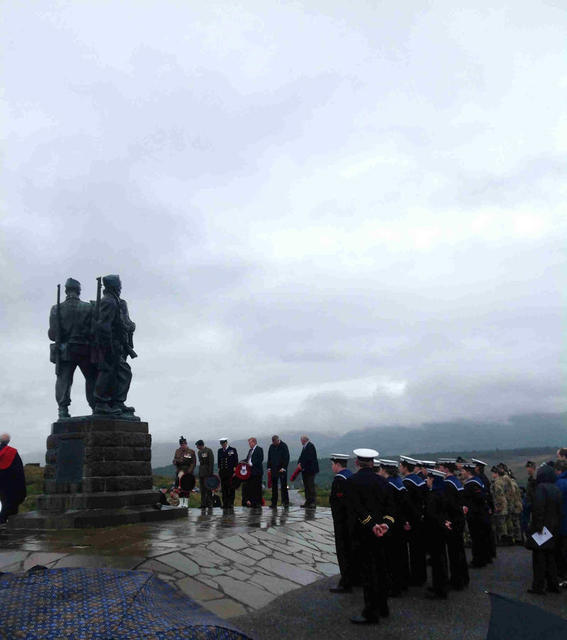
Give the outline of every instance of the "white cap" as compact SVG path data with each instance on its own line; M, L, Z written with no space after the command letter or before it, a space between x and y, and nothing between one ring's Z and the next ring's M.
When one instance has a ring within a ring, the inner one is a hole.
M352 451L357 458L371 460L379 456L379 452L373 449L361 448Z
M427 475L428 475L445 478L447 474L443 472L436 469L428 469Z
M383 459L381 459L377 461L380 465L390 467L396 467L398 466L398 462L393 460Z
M419 461L408 456L402 455L400 455L400 461L406 462L410 464L417 465L415 464L419 465Z
M347 454L337 453L332 453L329 457L330 460L349 460L350 458L351 457Z
M220 442L228 441L228 438L226 437L221 437L218 439L219 441Z
M471 462L472 462L478 465L487 466L487 463L481 460L473 458L471 458Z

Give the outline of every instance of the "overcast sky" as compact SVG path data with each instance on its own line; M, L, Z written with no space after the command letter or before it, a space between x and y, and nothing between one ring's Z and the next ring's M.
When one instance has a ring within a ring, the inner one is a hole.
M0 419L21 451L41 449L56 414L53 365L49 363L47 323L57 284L72 275L83 283L83 299L95 298L95 276L119 272L137 331L133 383L128 401L149 424L155 439L234 437L287 429L335 432L384 424L416 424L430 420L502 418L516 413L567 410L560 349L565 333L567 89L566 1L494 2L415 1L205 2L180 1L64 2L2 2L2 227L0 264L2 281ZM82 376L77 371L71 412L86 413Z

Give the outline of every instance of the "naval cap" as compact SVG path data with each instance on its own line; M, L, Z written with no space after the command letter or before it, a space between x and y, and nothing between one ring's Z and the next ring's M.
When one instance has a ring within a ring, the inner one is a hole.
M487 463L479 459L471 458L471 461L477 465L478 466L486 466L487 464Z
M218 439L220 443L228 441L228 438L226 437L219 437Z
M467 470L473 472L475 469L477 465L473 462L466 462L462 464L462 467Z
M358 458L362 460L372 460L378 456L379 452L373 449L364 448L361 448L353 450L354 455Z
M422 467L429 468L433 468L435 467L437 463L435 461L427 460L421 460L417 463Z
M427 475L429 476L445 478L447 474L443 472L436 469L428 469Z
M350 459L350 457L348 454L336 453L332 453L330 456L330 460L333 461L346 461Z
M379 459L377 462L383 467L392 467L397 468L398 466L398 462L393 460L385 459Z
M413 465L419 464L420 461L417 460L408 456L402 455L399 456L401 462L406 462Z
M458 463L456 458L442 457L437 460L437 464L454 464Z

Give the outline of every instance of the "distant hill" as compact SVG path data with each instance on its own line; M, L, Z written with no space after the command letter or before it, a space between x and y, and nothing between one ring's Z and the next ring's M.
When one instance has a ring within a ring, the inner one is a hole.
M308 433L316 446L320 459L334 452L352 453L353 448L370 447L377 449L383 457L431 451L443 451L448 453L468 451L493 451L497 449L507 449L567 446L567 413L555 414L536 414L513 416L506 421L459 421L428 423L414 427L396 425L370 426L366 429L351 431L342 434L310 433L307 426L304 432ZM154 442L152 446L152 462L155 469L170 465L177 445L177 440L170 442ZM297 459L301 449L300 432L280 432L280 438L288 444L292 459ZM44 464L45 450L22 455L24 462L40 462ZM217 440L198 434L187 434L190 445L200 436L216 452L218 445ZM230 442L237 448L240 457L244 457L248 449L247 439L238 439ZM266 453L271 440L271 434L257 436Z

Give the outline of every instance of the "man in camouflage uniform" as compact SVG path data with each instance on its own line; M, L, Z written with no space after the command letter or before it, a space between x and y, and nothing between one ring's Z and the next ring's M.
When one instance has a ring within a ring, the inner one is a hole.
M507 539L508 544L522 544L521 519L522 506L521 493L518 485L509 469L503 462L497 466L503 471L502 479L508 507L507 512Z
M503 472L499 467L493 466L491 470L493 479L491 486L492 499L494 504L493 523L494 534L496 539L496 544L502 544L506 539L508 535L507 523L508 507L504 486L502 478Z

